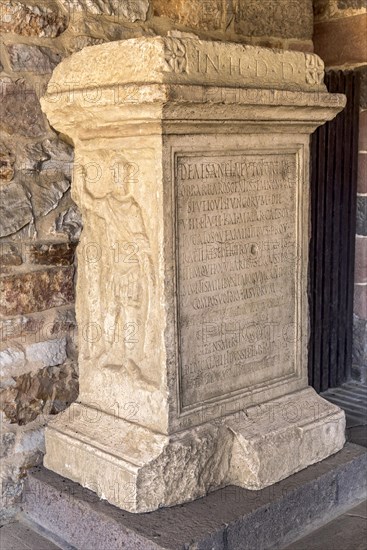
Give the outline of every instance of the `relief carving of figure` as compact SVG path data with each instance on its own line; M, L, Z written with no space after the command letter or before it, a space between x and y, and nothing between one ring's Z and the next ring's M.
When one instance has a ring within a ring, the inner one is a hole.
M91 316L95 310L95 319L101 327L101 337L94 348L93 359L98 361L100 367L123 372L146 384L154 384L154 373L150 372L152 368L151 353L154 336L154 322L151 317L153 307L155 280L151 252L141 208L130 191L128 182L120 177L111 188L107 190L104 196L96 196L84 185L83 200L83 209L87 209L86 215L89 219L90 230L98 240L98 244L102 251L101 260L87 278L91 284L96 286L96 281L90 278L97 278L97 288L91 294ZM96 299L93 304L93 295Z

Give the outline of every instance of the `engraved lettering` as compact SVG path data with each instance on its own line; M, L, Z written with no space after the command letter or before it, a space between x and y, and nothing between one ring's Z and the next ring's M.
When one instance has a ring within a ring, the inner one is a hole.
M178 240L178 277L179 317L181 356L185 358L181 370L181 394L184 407L236 391L269 375L274 364L280 365L279 376L294 369L293 341L284 342L284 334L276 322L286 306L286 323L293 327L295 311L291 301L295 291L294 267L297 261L297 249L295 240L297 171L294 154L265 154L244 153L222 155L178 156L175 163ZM222 380L225 372L225 389L218 395L218 380ZM223 329L223 318L232 319Z

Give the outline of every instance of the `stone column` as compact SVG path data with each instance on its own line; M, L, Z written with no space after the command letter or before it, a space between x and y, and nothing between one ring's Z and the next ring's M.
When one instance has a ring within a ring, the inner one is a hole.
M188 501L229 483L252 489L264 488L340 450L344 443L344 412L319 397L307 382L308 311L307 278L309 232L309 134L343 108L344 96L328 94L323 83L323 64L316 55L272 50L172 36L135 39L86 48L61 63L56 69L41 104L53 126L75 143L73 197L82 212L84 227L78 253L77 306L80 352L80 399L47 426L45 466L89 488L114 505L133 512L143 512Z

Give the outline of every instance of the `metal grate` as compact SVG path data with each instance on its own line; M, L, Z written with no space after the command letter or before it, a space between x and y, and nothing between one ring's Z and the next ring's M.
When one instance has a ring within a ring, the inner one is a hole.
M337 388L330 389L322 394L325 399L337 405L345 411L347 420L347 427L367 425L367 386L353 382L343 384L343 385Z
M311 332L309 347L309 383L319 392L346 382L350 377L352 357L352 339L355 241L357 182L358 130L359 108L359 73L354 71L331 71L326 74L325 82L330 92L344 93L347 97L347 106L334 120L319 128L313 136L311 143L311 214L312 232L310 246L309 292Z

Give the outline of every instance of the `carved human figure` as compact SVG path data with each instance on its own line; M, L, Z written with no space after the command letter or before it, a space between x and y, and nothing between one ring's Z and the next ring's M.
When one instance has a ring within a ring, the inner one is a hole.
M129 183L122 175L115 175L113 186L106 186L106 192L101 196L101 185L96 193L88 182L84 174L83 190L81 203L88 219L89 232L96 236L98 249L102 251L98 265L84 267L90 270L87 280L98 286L98 294L103 296L98 302L93 300L93 296L97 296L97 292L90 291L91 320L100 327L100 333L93 346L89 346L94 350L92 359L101 367L124 372L136 379L154 384L154 375L151 364L148 360L148 349L153 338L154 324L151 318L155 282L150 247L143 218L141 207L130 192Z

